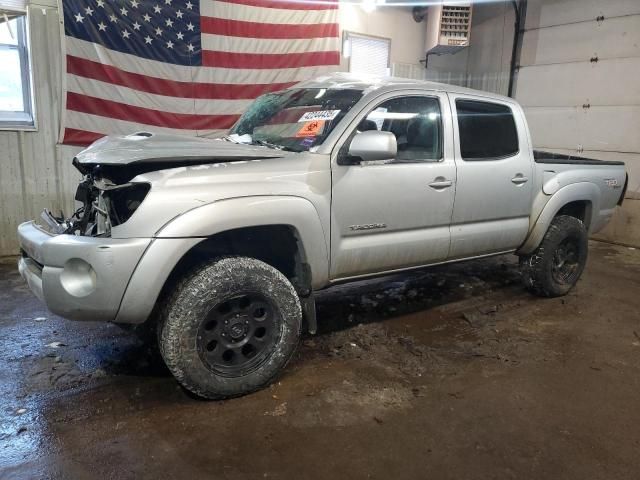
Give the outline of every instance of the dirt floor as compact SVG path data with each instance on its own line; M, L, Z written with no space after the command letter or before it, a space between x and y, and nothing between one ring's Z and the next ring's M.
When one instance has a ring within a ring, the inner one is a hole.
M0 440L0 479L66 478L81 479L171 478L390 479L640 479L640 250L592 242L588 267L576 289L564 299L539 299L522 290L514 258L501 257L388 277L324 291L319 297L320 334L306 338L281 379L270 388L247 397L221 402L195 400L178 387L152 349L116 325L65 321L48 313L20 281L13 262L0 265Z

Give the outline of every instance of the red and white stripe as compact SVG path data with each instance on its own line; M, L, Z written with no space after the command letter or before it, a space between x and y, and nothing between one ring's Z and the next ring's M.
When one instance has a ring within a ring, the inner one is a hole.
M87 41L66 37L66 105L61 136L62 143L85 145L106 134L126 134L142 130L190 135L199 135L230 127L255 97L268 92L280 90L303 80L335 70L340 63L337 15L338 1L311 2L280 0L201 0L202 66L192 67L169 64L114 51Z

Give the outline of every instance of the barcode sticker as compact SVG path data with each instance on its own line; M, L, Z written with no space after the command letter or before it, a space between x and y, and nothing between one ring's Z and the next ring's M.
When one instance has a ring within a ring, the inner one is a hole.
M304 113L298 122L305 122L318 120L329 121L334 119L340 112L340 110L327 110L323 111L313 111Z

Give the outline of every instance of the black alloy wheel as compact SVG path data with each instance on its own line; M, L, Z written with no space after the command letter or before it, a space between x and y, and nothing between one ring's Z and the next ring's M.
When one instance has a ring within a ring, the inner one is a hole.
M166 365L181 385L194 394L209 399L228 398L246 394L262 388L272 382L283 369L293 354L299 341L302 322L302 311L299 297L291 282L276 268L254 258L238 256L231 256L213 259L195 268L184 276L162 307L158 333L160 350Z
M579 249L579 240L574 237L569 237L562 241L554 253L551 269L553 279L559 284L574 284L577 279L576 276L578 274L580 266Z
M578 218L565 215L559 215L553 219L540 245L531 254L520 256L520 263L524 285L534 294L545 297L555 297L565 295L573 288L578 281L585 267L588 253L588 232L584 223Z
M202 360L215 374L234 377L247 374L262 364L273 350L274 346L278 341L281 318L276 308L262 294L255 292L247 292L224 301L214 306L200 324L197 336L197 349Z

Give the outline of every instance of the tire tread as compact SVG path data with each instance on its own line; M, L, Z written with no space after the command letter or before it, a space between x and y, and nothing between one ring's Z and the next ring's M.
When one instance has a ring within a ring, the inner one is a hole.
M554 218L549 227L539 247L532 254L520 257L520 265L523 281L526 288L533 294L544 297L553 297L565 295L573 286L572 284L568 289L562 288L550 281L548 273L548 263L550 260L549 256L553 254L554 246L564 239L569 231L573 229L579 229L586 242L587 234L585 224L579 219L573 216L561 215ZM582 264L580 274L585 265ZM586 262L586 253L584 259Z
M262 388L273 381L281 372L294 354L301 329L301 306L294 288L283 274L271 266L254 258L235 256L222 256L202 265L198 265L183 275L167 298L161 310L158 326L158 341L161 353L166 365L179 383L189 391L200 397L211 399L220 399L236 397L251 393ZM200 294L211 285L215 285L219 275L229 274L238 269L249 272L254 268L262 273L271 275L272 280L277 283L282 291L286 291L286 297L278 307L287 308L287 315L291 318L296 318L293 334L296 342L287 342L278 368L262 372L256 377L253 372L244 380L217 378L216 385L203 385L193 379L193 375L189 375L190 362L200 361L182 349L182 333L189 329L192 321L191 311L203 306L207 299L202 299ZM225 383L229 385L221 390Z

